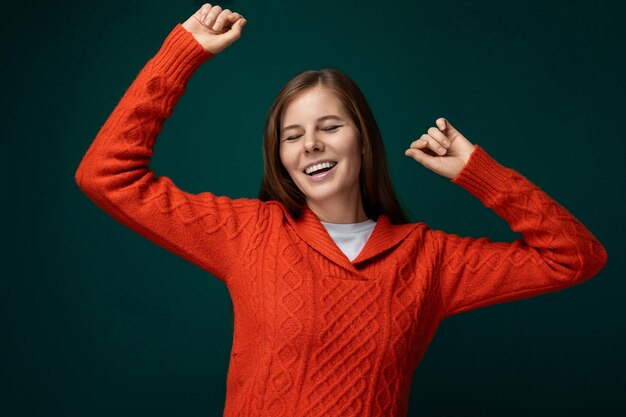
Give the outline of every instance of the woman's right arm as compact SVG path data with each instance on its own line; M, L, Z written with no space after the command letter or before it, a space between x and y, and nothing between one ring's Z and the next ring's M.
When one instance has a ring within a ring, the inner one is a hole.
M187 81L199 66L239 38L245 18L226 10L205 5L184 24L178 24L170 33L155 56L145 65L101 128L83 158L75 174L75 180L80 189L101 208L121 223L154 242L204 269L227 283L234 262L241 257L247 235L255 224L261 209L261 202L254 199L219 197L208 192L191 194L181 190L166 176L158 176L149 168L154 144L166 118L170 116L177 101L184 92ZM223 27L219 30L209 29L204 25L220 23Z

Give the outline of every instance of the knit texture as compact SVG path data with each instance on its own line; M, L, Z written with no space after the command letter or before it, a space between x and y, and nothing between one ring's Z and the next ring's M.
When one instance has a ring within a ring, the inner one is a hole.
M222 280L231 295L235 312L233 342L226 384L224 416L347 417L406 417L412 377L440 322L449 316L472 309L560 290L591 278L604 267L608 254L595 237L570 213L515 170L500 165L477 144L466 166L450 181L464 188L506 221L512 229L524 237L511 243L464 237L432 229L424 223L394 225L382 214L364 248L352 262L340 251L314 213L307 207L300 218L294 220L279 202L217 196L209 192L193 194L181 190L167 176L157 176L149 167L156 137L185 89L186 81L203 62L212 58L179 23L168 35L159 51L142 69L98 133L77 170L75 180L84 193L117 221Z

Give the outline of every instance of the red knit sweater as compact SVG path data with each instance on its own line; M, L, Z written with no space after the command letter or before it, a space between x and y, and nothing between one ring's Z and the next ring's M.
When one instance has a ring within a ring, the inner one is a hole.
M431 229L424 223L394 225L382 214L360 255L351 262L340 250L308 207L301 218L295 221L280 203L243 198L233 199L208 192L193 194L181 190L167 176L156 176L149 166L156 137L184 90L188 79L205 60L212 58L179 23L167 37L158 53L145 65L97 135L76 172L76 183L95 203L121 223L224 281L234 305L234 335L226 386L225 416L360 416L406 416L412 377L440 322L447 317L468 310L559 290L585 281L602 269L608 259L605 249L573 215L519 173L496 162L478 144L463 170L450 181L463 187L524 236L511 243L464 237Z

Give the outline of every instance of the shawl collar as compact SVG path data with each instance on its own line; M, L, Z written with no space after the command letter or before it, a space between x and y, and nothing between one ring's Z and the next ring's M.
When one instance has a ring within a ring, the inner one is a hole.
M354 260L350 261L335 243L318 218L311 209L305 206L299 219L293 219L285 209L285 214L296 233L312 248L336 264L353 272L358 272L356 265L366 261L399 244L410 232L416 228L418 224L393 225L385 214L380 215L370 237L362 250Z

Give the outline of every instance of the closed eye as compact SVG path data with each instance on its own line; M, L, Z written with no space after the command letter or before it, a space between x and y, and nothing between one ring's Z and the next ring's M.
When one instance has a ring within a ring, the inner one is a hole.
M342 126L337 125L335 126L331 126L327 128L321 130L328 131L333 131Z
M343 125L333 125L335 126L330 126L321 130L332 133L342 126ZM294 136L290 136L284 139L285 141L294 140L302 136L303 135L296 135Z

